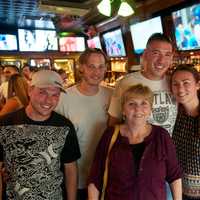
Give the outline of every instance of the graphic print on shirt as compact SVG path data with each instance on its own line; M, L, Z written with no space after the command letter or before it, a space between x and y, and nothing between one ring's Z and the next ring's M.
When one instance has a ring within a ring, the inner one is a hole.
M151 118L150 117L150 122L156 125L159 125L168 130L169 133L171 134L173 130L173 126L174 126L177 114L177 109L176 102L174 98L169 92L163 91L154 91L154 100Z
M62 195L62 191L60 186L63 181L63 175L60 169L61 164L60 161L60 154L63 148L65 141L67 135L69 131L68 127L43 126L35 125L16 125L14 126L5 126L0 129L0 141L3 146L5 153L5 164L8 171L9 180L7 183L7 191L8 199L21 199L19 200L32 199L42 200L44 199L59 200L63 199Z

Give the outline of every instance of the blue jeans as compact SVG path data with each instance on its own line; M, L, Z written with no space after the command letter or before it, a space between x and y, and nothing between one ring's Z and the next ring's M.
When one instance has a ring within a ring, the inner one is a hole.
M166 181L166 190L167 196L167 200L173 200L173 199L170 187L168 183Z

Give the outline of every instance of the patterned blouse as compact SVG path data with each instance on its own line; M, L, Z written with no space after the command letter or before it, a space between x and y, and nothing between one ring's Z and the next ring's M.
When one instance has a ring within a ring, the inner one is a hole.
M200 198L200 116L194 117L188 116L185 112L182 106L181 108L180 106L174 129L172 136L173 139L176 147L177 155L183 170L183 194L189 197L194 198Z

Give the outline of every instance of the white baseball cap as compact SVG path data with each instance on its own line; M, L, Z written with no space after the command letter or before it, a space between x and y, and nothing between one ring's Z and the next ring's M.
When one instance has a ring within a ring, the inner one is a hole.
M54 86L60 88L62 92L65 92L65 90L62 83L63 83L63 81L59 74L57 72L50 70L41 70L39 71L34 73L32 77L31 83L30 84L31 86L35 86L39 88L45 88L50 86Z

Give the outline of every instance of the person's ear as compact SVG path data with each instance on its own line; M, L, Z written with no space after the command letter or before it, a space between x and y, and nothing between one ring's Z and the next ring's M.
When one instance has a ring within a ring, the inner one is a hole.
M79 65L79 69L78 67L80 73L83 73L83 65Z
M146 48L141 56L141 60L144 60L146 58L147 50Z
M197 90L199 90L200 88L200 81L198 81L197 84Z
M124 109L124 107L122 105L121 112L124 119L126 117Z
M32 91L34 87L35 86L28 86L28 96L30 97Z
M148 54L147 50L148 51L146 48L141 56L140 61L140 63L142 70L145 70L145 68L147 65L147 52Z

